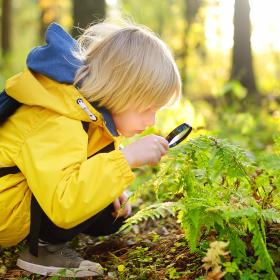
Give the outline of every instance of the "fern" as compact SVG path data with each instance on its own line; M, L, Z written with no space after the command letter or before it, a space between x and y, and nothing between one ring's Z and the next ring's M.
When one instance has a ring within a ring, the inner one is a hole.
M163 164L153 184L159 199L167 199L177 200L182 206L178 216L191 250L196 250L202 235L213 234L213 229L217 239L230 242L229 247L234 261L239 267L239 277L244 266L244 262L248 261L248 267L252 262L251 271L266 271L271 279L275 278L273 270L273 262L266 245L265 222L280 222L280 216L278 208L273 208L277 203L277 194L279 175L276 171L276 165L279 174L279 165L275 164L275 169L268 166L267 170L256 165L261 161L245 150L224 140L209 136L201 136L191 140L186 144L174 149L170 153L168 160ZM248 243L253 246L255 259L245 254ZM251 234L253 238L247 238ZM247 239L246 243L243 238Z
M259 154L256 156L224 139L220 139L210 136L200 136L191 140L187 143L171 150L167 159L160 166L159 170L150 182L156 193L159 202L149 206L141 210L128 220L121 230L127 229L136 224L148 219L154 219L164 217L168 214L174 215L178 212L178 219L184 232L189 246L192 251L200 250L200 242L203 236L211 235L212 239L229 242L228 246L232 260L232 267L236 268L231 272L233 277L239 278L243 275L260 275L261 279L276 279L274 272L274 264L266 243L266 223L280 223L280 171L280 137L275 138L276 146L274 154L266 155ZM253 250L252 254L248 254L249 250ZM229 277L229 272L224 278Z
M127 230L131 229L133 225L138 224L149 219L155 220L156 219L163 218L169 215L175 216L176 211L180 208L180 204L176 202L161 202L163 203L158 203L150 205L140 210L134 215L126 220L125 224L121 227L119 231Z
M280 214L276 209L270 208L268 209L266 209L262 210L261 214L263 219L264 219L264 221L272 222L277 223L279 223L280 225Z
M258 261L257 259L256 266L258 271L262 271L264 267L268 272L273 273L272 264L273 266L273 261L267 249L264 237L260 229L260 227L257 221L255 220L251 220L248 224L250 232L254 233L253 234L252 243L254 247L256 257L257 255L258 257Z

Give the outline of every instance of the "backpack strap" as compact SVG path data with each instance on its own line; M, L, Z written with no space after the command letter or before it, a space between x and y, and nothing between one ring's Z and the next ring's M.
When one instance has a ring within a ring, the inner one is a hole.
M42 217L42 210L39 205L33 194L32 193L31 202L31 209L30 214L31 212L30 233L28 238L29 240L29 249L31 253L35 256L38 256L38 240L40 229ZM0 177L11 174L15 174L21 171L19 169L16 165L12 167L8 167L0 168Z
M17 166L12 166L14 167L4 167L0 168L0 178L6 175L11 174L15 174L21 171L19 169Z
M11 97L3 90L0 94L0 123L2 123L11 115L20 107L21 103Z
M0 124L1 124L6 120L7 120L9 116L11 116L20 106L22 104L8 95L7 94L5 90L3 90L0 94ZM14 167L4 167L0 168L0 177L2 177L9 174L15 174L21 171L19 169L17 166L12 166Z
M30 230L28 238L29 246L29 250L31 254L37 257L38 257L38 243L42 219L43 211L41 208L34 195L32 193L31 201L30 216Z

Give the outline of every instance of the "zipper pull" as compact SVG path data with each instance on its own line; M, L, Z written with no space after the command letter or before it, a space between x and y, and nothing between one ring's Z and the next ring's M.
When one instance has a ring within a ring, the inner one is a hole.
M77 102L84 111L89 117L92 121L97 121L97 117L90 111L81 98L77 99Z

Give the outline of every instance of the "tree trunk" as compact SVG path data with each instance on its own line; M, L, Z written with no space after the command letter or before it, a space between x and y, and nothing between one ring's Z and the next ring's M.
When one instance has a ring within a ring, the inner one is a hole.
M203 2L203 0L185 0L184 3L184 31L182 35L182 49L181 56L180 56L182 61L181 70L180 68L182 83L182 89L183 95L186 91L187 82L188 76L188 66L189 46L189 40L191 28L193 24L201 6Z
M106 7L105 0L73 0L73 9L74 27L85 28L89 26L92 22L96 22L104 19L106 15ZM80 33L78 29L73 27L72 34L75 37L79 35L80 35Z
M256 82L253 67L253 62L250 39L251 35L250 15L250 11L249 0L235 0L234 21L234 44L233 49L232 62L231 79L238 80L248 91L248 95L254 96L257 92Z
M11 18L12 4L12 0L2 0L2 13L1 32L1 45L2 55L4 56L10 51L11 47Z
M51 22L59 22L61 17L61 12L59 8L59 5L55 4L51 3L53 2L45 3L44 1L40 0L39 1L39 5L41 9L40 14L40 31L39 35L40 37L39 39L42 44L45 42L45 34L48 27Z

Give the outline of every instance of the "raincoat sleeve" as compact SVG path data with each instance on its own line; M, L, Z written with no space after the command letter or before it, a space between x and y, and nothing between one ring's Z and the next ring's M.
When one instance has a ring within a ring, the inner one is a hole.
M122 193L125 188L134 180L134 175L129 166L127 161L120 150L116 150L108 153L101 153L92 157L87 160L87 134L82 130L81 122L61 117L52 120L41 126L26 139L16 160L17 165L25 176L29 187L47 216L58 226L66 229L73 227L89 218L107 206Z

